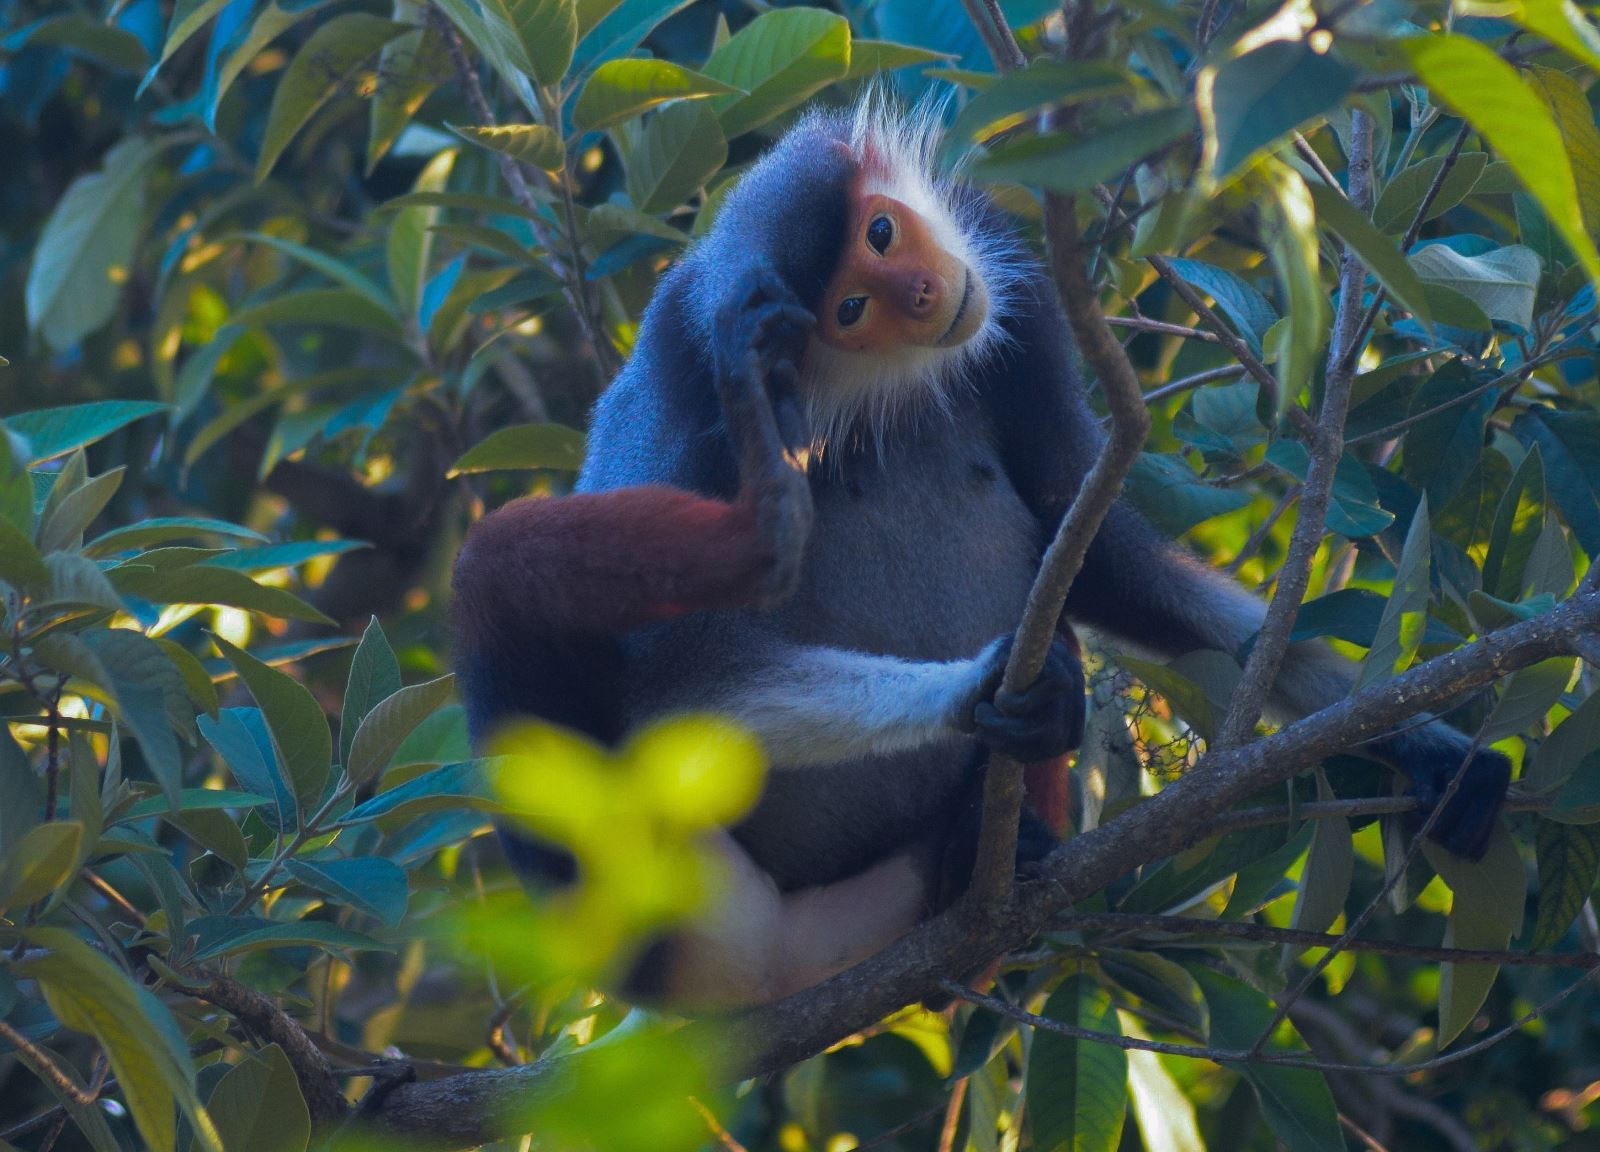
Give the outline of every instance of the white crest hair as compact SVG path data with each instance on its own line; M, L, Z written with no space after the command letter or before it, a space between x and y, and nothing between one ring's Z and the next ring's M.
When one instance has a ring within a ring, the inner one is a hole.
M957 390L968 385L972 369L1007 337L1000 324L1016 305L1025 267L1025 250L1012 234L982 227L983 206L978 197L962 194L953 173L940 173L937 158L946 99L925 98L908 109L876 84L870 85L853 110L849 145L858 164L868 167L864 193L885 195L906 204L920 216L937 242L978 276L988 295L988 313L980 329L961 345L950 348L907 346L889 352L855 353L811 339L805 358L805 393L815 454L838 457L826 449L869 435L882 455L884 434L901 420L916 420L928 413L949 417Z

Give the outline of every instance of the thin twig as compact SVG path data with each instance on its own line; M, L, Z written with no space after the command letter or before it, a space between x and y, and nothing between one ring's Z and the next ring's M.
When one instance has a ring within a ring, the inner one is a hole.
M228 976L212 975L204 985L186 991L227 1011L256 1033L281 1047L294 1071L309 1111L314 1128L319 1129L342 1118L349 1109L338 1080L327 1059L302 1026L268 997Z
M562 245L556 232L544 218L539 200L533 194L521 165L512 156L496 151L497 165L513 196L527 212L530 224L563 284L563 290L593 350L597 368L607 380L616 368L614 352L606 341L603 326L594 307L578 251L580 242L570 201L564 200L571 245ZM476 71L468 57L460 34L447 15L436 7L429 6L429 20L444 42L464 98L482 127L495 127L498 121L489 105ZM558 253L569 250L580 262L562 259Z
M1427 218L1428 212L1460 155L1463 146L1470 131L1470 123L1464 120L1439 170L1435 175L1418 206L1399 246L1400 253L1404 254L1414 245ZM1380 284L1355 333L1355 338L1345 350L1340 366L1343 371L1353 371L1365 342L1366 335L1370 332L1387 297L1387 290Z
M1309 1069L1325 1073L1346 1073L1383 1076L1411 1076L1454 1064L1490 1048L1545 1015L1592 979L1599 968L1590 970L1510 1024L1461 1049L1412 1063L1375 1063L1325 1061L1290 1050L1243 1050L1150 1040L1084 1029L1032 1013L1002 1000L979 993L953 980L939 982L947 993L1024 1024L1078 1040L1106 1044L1113 1047L1201 1059L1224 1064L1258 1064Z
M1133 368L1106 321L1087 271L1073 199L1047 193L1044 205L1044 223L1051 267L1061 304L1077 346L1102 388L1111 417L1111 432L1060 524L1032 586L1004 676L1003 690L1017 692L1036 679L1046 658L1069 591L1091 543L1141 449L1150 421ZM1022 766L1008 757L994 755L986 772L981 829L973 875L961 907L983 919L995 918L1009 899L1014 877L1017 830L1023 796ZM995 0L962 0L970 17L984 33L998 68L1009 71L1021 66L1025 59Z
M1230 379L1243 373L1242 365L1230 364L1200 372L1163 385L1145 393L1143 399L1147 405L1155 404L1174 396L1214 382Z
M1110 316L1105 318L1107 325L1163 335L1168 335L1211 343L1223 343L1215 333L1194 327L1161 321L1142 316L1132 317Z
M1170 915L1133 913L1089 913L1065 915L1056 925L1057 930L1080 931L1152 932L1193 938L1220 937L1309 948L1331 948L1342 945L1345 950L1407 958L1426 962L1477 963L1510 966L1590 970L1600 966L1600 954L1587 952L1569 953L1539 953L1510 950L1470 949L1421 945L1389 940L1353 939L1345 942L1341 935L1278 927L1246 921L1229 921Z
M83 1088L63 1069L55 1061L51 1054L31 1041L23 1034L4 1021L0 1019L0 1038L6 1041L27 1057L37 1073L49 1082L57 1094L80 1106L92 1105L98 1097L98 1091Z
M1366 270L1354 248L1346 245L1341 266L1339 304L1333 328L1322 406L1317 422L1316 435L1308 444L1310 459L1300 499L1298 518L1274 593L1217 737L1216 746L1224 749L1241 745L1254 730L1288 647L1293 623L1305 596L1315 555L1321 543L1337 465L1343 451L1345 421L1354 376L1354 362L1345 354L1359 335L1356 330ZM1351 153L1348 164L1349 196L1357 210L1368 211L1372 196L1372 117L1362 108L1351 112Z

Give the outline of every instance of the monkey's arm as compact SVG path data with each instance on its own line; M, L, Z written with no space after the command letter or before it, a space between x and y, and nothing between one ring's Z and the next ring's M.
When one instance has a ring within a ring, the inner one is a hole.
M636 705L651 714L693 708L722 712L750 728L761 738L776 769L834 765L874 755L913 750L977 734L987 745L1024 760L1046 760L1078 746L1083 724L1082 670L1074 650L1062 640L1053 645L1045 670L1030 691L999 708L990 702L1004 669L1010 637L998 639L973 658L953 661L916 661L840 648L795 643L780 636L759 617L746 615L668 626L636 652L641 675ZM678 629L694 629L692 638Z
M1235 655L1261 629L1266 604L1223 575L1205 567L1155 531L1129 506L1119 499L1095 537L1066 603L1067 615L1152 655L1172 657L1200 649L1216 649ZM1086 404L1066 340L1066 324L1051 288L1040 276L1030 281L1012 327L1016 349L987 383L993 398L991 409L1012 481L1048 531L1054 532L1100 448L1102 436ZM1418 797L1431 805L1465 762L1467 766L1459 789L1434 829L1434 838L1456 852L1475 857L1484 850L1510 777L1510 762L1494 750L1473 750L1468 737L1425 713L1416 721L1366 748L1407 774ZM1323 708L1346 696L1355 682L1355 666L1321 642L1309 641L1290 647L1273 688L1268 708L1279 718L1295 718Z

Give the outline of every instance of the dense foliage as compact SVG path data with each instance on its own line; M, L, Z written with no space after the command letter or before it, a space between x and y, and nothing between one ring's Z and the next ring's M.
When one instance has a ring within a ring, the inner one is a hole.
M584 410L624 356L657 275L706 225L742 169L807 101L847 102L874 76L908 97L947 95L947 149L1038 238L1041 190L1073 196L1104 307L1138 369L1155 425L1127 489L1148 516L1245 582L1269 590L1286 556L1336 319L1364 326L1331 504L1295 637L1332 637L1375 684L1497 628L1553 611L1600 552L1599 134L1590 88L1600 69L1600 28L1563 0L1176 2L1002 5L1031 64L1001 77L959 0L869 0L842 10L705 0L130 0L0 1L0 602L0 1147L301 1150L333 1132L344 1105L316 1088L331 1067L353 1099L368 1086L575 1051L576 1088L527 1116L543 1147L818 1149L1330 1149L1369 1135L1390 1149L1584 1149L1600 1086L1600 998L1588 981L1600 839L1600 695L1576 654L1517 669L1450 716L1519 764L1512 809L1482 864L1413 850L1387 775L1354 755L1332 760L1176 857L1142 861L1006 971L991 1005L907 1011L775 1077L734 1087L671 1030L583 1052L628 1010L589 991L652 927L691 908L702 883L694 833L750 800L760 754L705 719L656 728L614 756L536 729L497 751L541 759L537 795L470 757L448 673L448 565L470 519L515 494L562 491L581 457ZM1226 711L1244 653L1201 653L1166 668L1104 652L1077 778L1083 826L1108 823L1192 765ZM497 854L490 812L523 808L592 863L590 884L566 901L530 907ZM1278 1063L1156 1053L1017 1022L1016 1008L1107 1037L1281 1054ZM1348 155L1371 136L1375 198L1348 200ZM1518 952L1467 965L1404 944ZM1368 270L1356 299L1337 293L1341 252ZM1340 933L1361 917L1357 944L1282 932Z

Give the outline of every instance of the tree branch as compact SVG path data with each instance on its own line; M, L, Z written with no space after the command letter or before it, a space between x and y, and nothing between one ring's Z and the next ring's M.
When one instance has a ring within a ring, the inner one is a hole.
M594 352L596 365L604 377L609 378L616 368L614 351L607 342L584 275L570 198L563 196L568 226L573 229L570 248L575 258L571 261L562 259L558 235L543 216L538 198L534 196L522 167L512 156L496 151L495 157L502 176L514 197L528 211L530 224L563 284L563 290ZM464 97L480 125L494 128L498 120L489 105L476 71L467 55L460 33L446 14L430 4L428 15L445 44Z
M810 1057L920 997L942 993L940 981L1026 944L1034 934L1058 922L1063 912L1143 864L1165 857L1217 834L1217 823L1234 805L1343 749L1363 743L1412 717L1530 664L1575 651L1576 639L1600 629L1600 588L1589 588L1540 617L1498 630L1240 748L1207 753L1185 776L1110 821L1065 843L1046 860L1041 878L1023 884L992 920L976 930L970 918L954 912L929 920L879 954L812 989L723 1021L691 1024L689 1034L721 1051L731 1079L765 1075ZM495 1138L510 1128L529 1095L555 1090L557 1062L543 1060L518 1068L479 1071L396 1087L372 1117L386 1131L424 1137L442 1146L462 1147ZM1483 1049L1480 1042L1428 1063L1448 1063ZM1382 1068L1399 1074L1421 1066Z
M1362 295L1366 271L1353 247L1346 245L1341 266L1339 303L1331 338L1323 399L1315 434L1309 445L1310 459L1299 505L1299 514L1276 587L1225 718L1218 731L1217 745L1223 749L1238 746L1252 735L1289 644L1290 631L1306 593L1314 558L1321 544L1336 468L1344 449L1344 429L1356 362L1346 354L1359 335ZM1372 118L1364 109L1352 109L1351 150L1348 166L1349 198L1358 211L1368 211L1372 200Z
M270 998L230 977L217 975L211 977L202 985L186 992L226 1010L260 1036L282 1048L295 1073L305 1099L314 1129L321 1130L344 1117L349 1109L338 1080L326 1058L299 1023L278 1007Z

